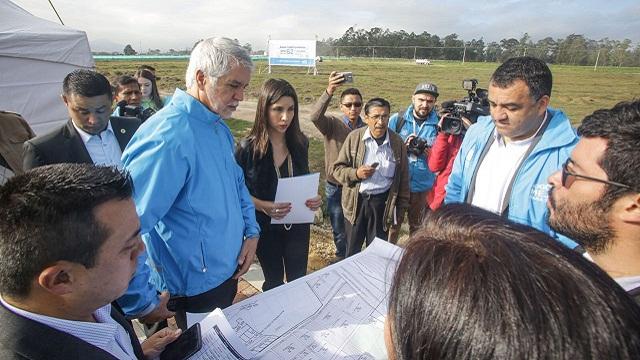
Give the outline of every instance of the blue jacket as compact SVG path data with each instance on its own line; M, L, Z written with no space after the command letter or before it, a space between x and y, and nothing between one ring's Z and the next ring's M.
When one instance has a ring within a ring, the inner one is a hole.
M123 164L132 176L134 184L134 199L141 224L141 228L152 268L151 280L158 289L167 289L173 295L193 296L215 288L234 274L238 265L237 261L244 239L258 236L259 228L255 218L255 210L244 180L243 172L234 159L234 140L229 129L222 119L186 92L177 89L171 102L146 121L135 134L123 153Z
M434 144L437 133L437 125L439 121L436 111L432 110L421 127L416 124L413 114L413 104L404 113L405 122L399 133L404 142L412 134L414 134L414 128L417 136L427 141L429 146ZM426 155L422 154L413 162L410 155L409 167L410 187L410 192L421 192L430 190L435 180L436 175L428 169L427 160ZM388 128L395 132L397 124L399 120L399 112L390 117Z
M549 234L571 248L578 245L568 238L554 232L547 223L548 211L546 204L551 186L547 182L548 177L560 168L567 158L578 141L578 137L565 114L561 111L548 108L550 120L541 139L519 169L514 181L508 209L508 218L516 222L528 225ZM472 178L484 146L494 133L495 127L490 116L478 117L477 123L471 126L466 134L459 152L454 162L453 169L447 184L445 203L458 203L465 202Z

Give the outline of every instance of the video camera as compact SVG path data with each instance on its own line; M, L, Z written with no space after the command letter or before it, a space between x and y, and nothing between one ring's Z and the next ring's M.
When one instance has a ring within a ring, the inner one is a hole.
M126 100L122 100L116 104L119 110L118 117L130 117L128 118L134 117L144 122L156 112L154 109L150 108L144 109L140 106L135 106L127 105Z
M489 115L488 93L486 89L476 88L478 82L477 79L464 79L461 86L468 92L468 96L459 101L453 100L442 102L442 109L441 113L449 113L443 120L441 127L441 131L448 134L457 135L463 134L466 130L462 121L462 117L469 119L473 125L477 120L478 116Z

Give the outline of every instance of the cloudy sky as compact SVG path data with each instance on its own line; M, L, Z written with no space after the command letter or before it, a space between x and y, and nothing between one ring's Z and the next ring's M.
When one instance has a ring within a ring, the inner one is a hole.
M242 0L228 1L210 0L156 1L112 0L92 0L88 1L52 0L66 25L86 31L94 51L120 51L128 42L137 50L156 49L189 49L198 39L218 35L236 38L242 43L251 43L254 49L264 49L269 35L274 39L318 39L340 37L350 26L367 29L377 27L420 33L424 31L443 37L452 33L467 41L473 38L494 41L511 37L519 38L526 32L536 41L547 36L562 38L573 33L597 40L607 37L616 40L631 39L636 46L640 41L640 1L636 0L523 0L488 1L460 0L380 1L346 0L311 1L307 0ZM57 22L54 12L46 0L12 0L32 14Z

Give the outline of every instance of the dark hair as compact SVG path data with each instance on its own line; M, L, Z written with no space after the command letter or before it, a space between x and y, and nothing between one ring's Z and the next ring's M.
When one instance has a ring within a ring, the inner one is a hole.
M89 164L58 164L36 168L23 174L12 177L0 189L0 293L18 297L28 297L33 279L46 267L57 261L63 260L81 264L88 268L94 266L99 249L110 234L106 228L96 219L93 210L98 206L110 200L121 200L130 198L132 193L132 183L130 177L114 167L99 167Z
M396 359L572 359L581 358L604 359L636 359L640 351L640 309L621 287L595 265L553 239L535 229L514 223L490 212L463 203L442 206L426 218L424 227L412 236L395 274L389 297L389 322Z
M341 101L345 96L350 95L355 95L359 96L362 101L362 96L360 92L357 88L348 88L341 92L340 99Z
M552 88L552 74L545 62L537 58L525 56L526 57L516 57L508 59L495 70L490 80L490 83L501 88L505 88L511 85L517 80L521 80L525 82L529 90L530 95L535 101L545 95L550 96Z
M147 79L151 81L152 85L151 99L155 105L157 109L161 109L163 106L163 102L159 94L157 86L155 74L151 71L146 69L141 69L136 72L135 77L137 79L141 77Z
M629 102L620 102L610 109L603 109L597 110L592 114L585 117L577 130L580 136L588 138L599 137L607 140L607 147L602 157L597 162L605 172L609 180L630 186L632 190L617 186L606 185L606 190L601 199L605 208L609 208L618 198L632 191L640 192L640 99Z
M121 75L116 78L113 84L113 91L115 95L118 95L119 93L125 85L134 84L139 85L136 78L133 77L129 75Z
M300 128L298 115L299 109L298 99L295 90L290 83L283 79L267 79L262 85L260 92L254 123L247 138L253 145L253 155L254 159L260 159L266 154L269 143L268 129L269 113L269 107L283 97L292 97L294 104L294 113L292 121L285 134L285 138L290 152L304 147L307 141L306 137L302 132Z
M145 70L147 70L151 72L155 75L156 70L155 67L145 64L143 64L138 67L138 71ZM159 78L155 78L158 80L159 80Z
M110 100L113 97L112 90L108 80L102 74L86 69L77 69L66 75L63 81L63 94L66 96L73 94L79 95L85 97L93 97L107 94Z
M366 102L364 109L365 115L369 115L369 110L373 107L386 107L390 112L390 103L386 100L382 98L373 98Z

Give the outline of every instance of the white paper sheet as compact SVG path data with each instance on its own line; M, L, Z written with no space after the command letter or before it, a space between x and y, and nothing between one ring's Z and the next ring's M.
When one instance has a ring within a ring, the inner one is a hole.
M316 197L318 195L319 177L319 173L315 173L306 175L284 178L279 179L274 202L287 202L292 204L292 210L282 219L278 220L271 218L271 224L288 224L313 223L314 219L314 212L305 205L306 200Z
M220 309L216 309L200 322L202 337L202 349L188 359L193 360L207 360L211 359L226 360L247 360L252 358L252 354L238 337L230 326L224 315Z

